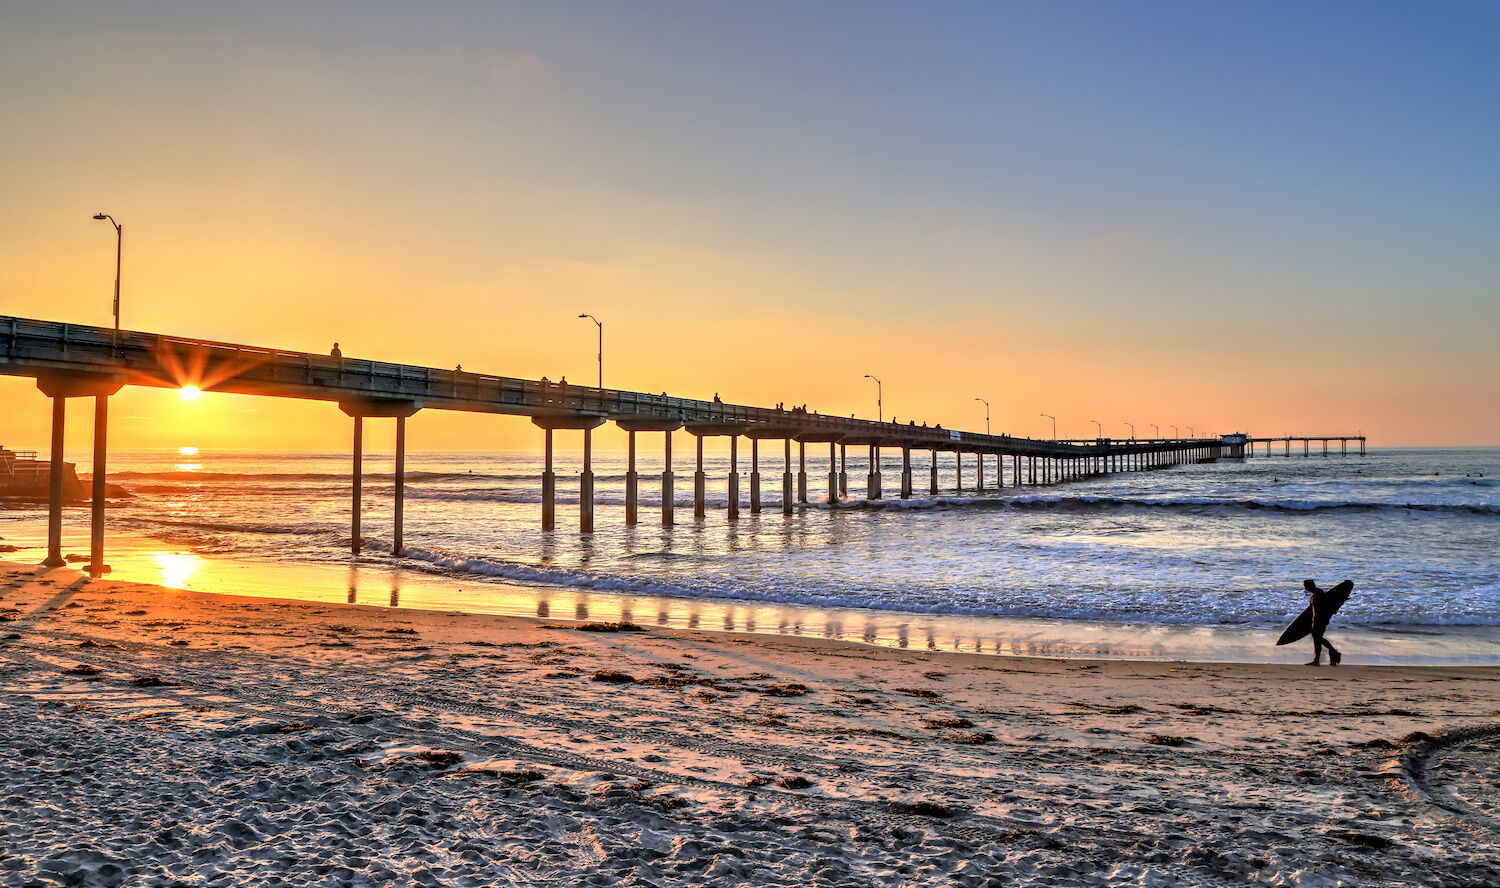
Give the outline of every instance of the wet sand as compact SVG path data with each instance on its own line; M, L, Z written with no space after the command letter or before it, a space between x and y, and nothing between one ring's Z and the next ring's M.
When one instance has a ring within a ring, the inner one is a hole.
M1028 659L875 647L838 641L650 627L642 631L588 631L572 621L209 595L3 565L0 588L0 884L154 884L883 885L1500 885L1500 669Z

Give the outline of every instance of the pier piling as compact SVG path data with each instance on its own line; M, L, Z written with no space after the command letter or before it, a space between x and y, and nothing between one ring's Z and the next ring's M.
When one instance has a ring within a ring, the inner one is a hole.
M782 489L782 512L784 516L792 515L794 506L793 493L793 474L791 468L791 437L786 437L784 443Z
M694 477L694 519L700 521L705 519L706 513L706 475L704 470L703 447L703 435L696 435L696 469Z
M61 552L61 528L63 485L63 453L66 416L66 397L53 396L51 433L47 554L42 564L48 567L60 567L66 563Z
M363 434L363 416L354 416L353 420L354 426L353 432L351 482L352 493L351 512L351 554L357 557L361 552L363 538L361 530L362 512L362 490L363 470L362 466ZM550 462L550 446L548 452Z
M590 533L594 532L594 474L592 470L592 429L585 427L583 443L583 466L580 476L580 533Z
M542 530L551 531L555 529L556 495L556 478L554 470L553 447L553 428L544 428L544 469L542 479Z
M806 441L798 441L799 451L798 490L798 501L803 504L808 503L808 479L806 469Z
M762 512L761 490L761 482L758 459L758 437L751 437L752 453L751 490L751 515L757 515Z
M730 463L728 481L728 492L727 515L728 519L736 521L739 517L739 480L737 449L737 436L732 434L729 436L730 450Z
M625 480L625 522L627 526L633 526L638 523L638 478L636 468L636 430L627 430L627 468Z
M661 507L662 525L669 527L675 525L675 504L674 477L672 459L672 430L665 430L664 439L664 464L661 479L661 488L662 492Z
M97 579L110 569L104 561L104 526L106 498L108 395L95 395L95 404L92 485L91 536L89 574Z
M404 551L404 502L405 468L406 416L398 416L396 420L396 451L395 455L393 537L392 554L398 556Z

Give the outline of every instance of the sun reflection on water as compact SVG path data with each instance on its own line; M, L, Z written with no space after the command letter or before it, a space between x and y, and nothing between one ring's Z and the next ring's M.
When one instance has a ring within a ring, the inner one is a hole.
M161 571L162 577L160 585L182 589L200 564L200 556L185 552L159 552L154 554L153 558Z

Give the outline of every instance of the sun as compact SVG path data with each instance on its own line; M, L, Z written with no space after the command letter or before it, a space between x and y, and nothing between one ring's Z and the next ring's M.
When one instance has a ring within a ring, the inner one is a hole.
M180 456L195 456L199 454L199 448L196 446L182 446L178 448Z
M178 390L180 396L183 400L191 402L198 400L202 394L202 390L196 386L185 386Z

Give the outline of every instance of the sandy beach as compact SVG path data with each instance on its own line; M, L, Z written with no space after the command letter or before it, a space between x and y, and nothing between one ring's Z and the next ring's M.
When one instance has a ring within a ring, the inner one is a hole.
M1256 665L1031 659L881 648L843 642L210 595L86 578L75 572L11 564L0 569L0 883L8 885L1189 885L1500 885L1500 669Z

